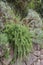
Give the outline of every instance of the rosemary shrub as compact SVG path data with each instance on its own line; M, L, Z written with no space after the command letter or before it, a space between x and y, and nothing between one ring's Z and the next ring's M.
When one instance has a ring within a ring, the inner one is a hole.
M7 23L5 26L4 32L7 34L9 42L11 46L12 47L13 47L14 54L14 58L17 59L18 58L22 58L28 54L30 53L28 52L30 52L32 48L31 35L27 27L24 26L19 24L9 23L11 24Z

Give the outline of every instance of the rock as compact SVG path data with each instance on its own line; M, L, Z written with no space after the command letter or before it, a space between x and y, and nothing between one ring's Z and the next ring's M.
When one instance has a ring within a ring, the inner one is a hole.
M0 56L1 58L4 54L4 52L2 48L0 46Z
M38 57L40 56L40 51L34 51L34 53L33 54Z
M31 29L40 28L42 27L42 21L38 13L31 9L29 9L28 14L26 17L26 18L23 19L23 23L24 23L30 26Z
M1 65L2 65L1 61L0 64Z
M13 65L27 65L25 63L19 60L20 61L18 61Z
M34 65L42 65L40 63L40 59L38 59L37 62L34 62Z
M13 11L10 6L9 6L7 2L0 1L0 29L3 28L4 28L4 24L7 22L13 22L14 20L15 15L14 15Z
M3 65L1 62L0 60L0 65Z
M40 45L33 42L33 52L36 51L40 50Z
M41 55L43 55L43 49L41 49L40 53L41 51Z
M3 57L1 60L1 62L5 65L11 64L10 63L12 60L12 56L8 56L10 57L7 59Z
M32 65L37 59L37 57L32 54L30 54L27 59L24 59L25 64L28 65Z
M40 65L43 65L43 60L41 60L40 63Z
M43 60L43 55L40 55L40 59Z
M18 59L16 59L18 60L14 63L10 65L26 65L22 60Z

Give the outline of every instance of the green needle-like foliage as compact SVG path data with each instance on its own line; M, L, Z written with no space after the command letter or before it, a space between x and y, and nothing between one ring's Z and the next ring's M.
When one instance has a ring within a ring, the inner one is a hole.
M7 34L1 33L0 34L0 46L2 49L4 53L5 58L8 58L9 54L9 48L8 45L9 47L8 39L6 35Z
M31 39L31 35L27 27L24 26L19 24L15 24L11 23L12 24L7 24L5 27L5 33L7 34L9 41L10 45L13 47L14 53L14 57L15 59L24 57L25 56L31 51L32 47Z

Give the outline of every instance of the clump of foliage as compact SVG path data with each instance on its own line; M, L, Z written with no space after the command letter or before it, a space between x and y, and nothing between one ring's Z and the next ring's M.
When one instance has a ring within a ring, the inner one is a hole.
M9 55L9 46L8 39L6 35L7 34L1 33L0 34L0 46L4 52L4 55L7 59Z
M11 8L15 11L13 12L21 16L21 18L24 18L26 15L27 17L28 9L32 9L36 10L39 14L41 14L42 17L43 15L43 1L41 0L3 0L1 1L8 2L9 2L11 7Z
M42 18L43 16L43 1L41 0L31 0L29 4L28 3L28 7L35 10L40 14L41 14Z
M26 16L28 11L27 5L29 1L30 0L6 0L13 5L13 9L14 9L16 14L20 15L21 17L22 18Z
M43 35L43 31L42 33L43 29L42 31L43 26L42 23L43 25L42 20L39 15L38 13L31 9L29 9L29 12L26 18L23 19L23 24L24 24L30 28L30 32L32 33L32 42L36 44L39 44L43 46L43 42L42 44L43 41L43 37L42 39Z
M12 5L14 10L16 10L16 13L18 13L22 16L20 17L25 17L27 15L28 11L28 9L33 9L37 11L37 12L41 14L42 17L43 15L43 1L41 0L5 0L12 4L14 5Z
M4 33L5 32L7 34L8 38L10 44L13 49L14 53L14 59L21 58L24 56L26 56L31 50L32 46L31 39L31 35L27 27L23 26L19 24L9 23L11 24L7 24L5 27Z

